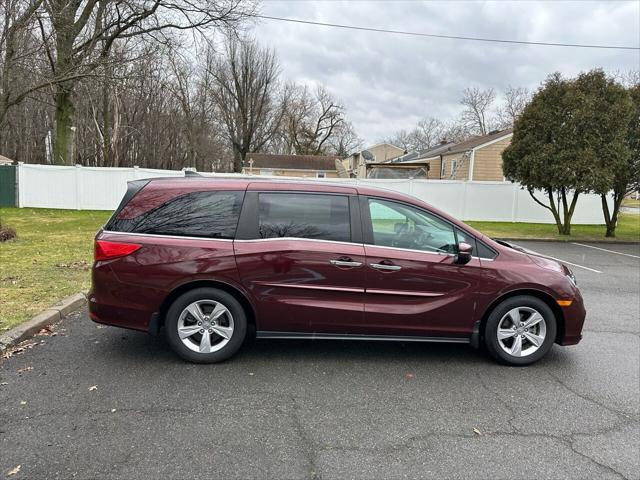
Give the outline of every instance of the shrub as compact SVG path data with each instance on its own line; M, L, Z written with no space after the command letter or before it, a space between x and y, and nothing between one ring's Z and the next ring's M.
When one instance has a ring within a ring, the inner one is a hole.
M4 242L7 241L16 237L16 233L15 230L4 225L3 224L1 218L0 220L0 242Z

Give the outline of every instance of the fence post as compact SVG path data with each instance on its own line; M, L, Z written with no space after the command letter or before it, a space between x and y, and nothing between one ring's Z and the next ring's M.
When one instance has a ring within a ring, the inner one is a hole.
M461 209L460 218L463 220L467 220L466 212L467 196L467 189L468 181L464 181L462 182L463 186L463 191L461 197Z
M16 167L15 184L15 204L17 208L22 208L22 199L20 185L20 181L22 169L23 162L18 162Z
M133 167L133 175L134 179L137 180L139 177L139 166L135 165Z
M518 216L518 195L519 187L516 183L512 183L513 192L512 199L511 219L512 223L518 221L516 220Z
M80 182L81 170L80 172L81 165L77 164L75 166L74 180L75 182L75 190L76 200L75 202L76 206L76 210L81 210L82 205L81 198L81 180Z

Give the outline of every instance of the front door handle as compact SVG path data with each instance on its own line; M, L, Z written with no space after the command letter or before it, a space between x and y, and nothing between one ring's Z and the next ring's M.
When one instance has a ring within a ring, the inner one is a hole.
M330 260L330 264L340 267L359 267L363 264L360 262L353 261L349 259L340 259L338 260Z
M403 267L396 265L377 263L373 263L375 264L370 264L371 267L378 270L391 271L397 271L401 269Z

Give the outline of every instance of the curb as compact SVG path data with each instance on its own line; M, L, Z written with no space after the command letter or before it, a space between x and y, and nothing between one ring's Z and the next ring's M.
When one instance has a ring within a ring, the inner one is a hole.
M1 353L38 333L41 329L59 321L70 313L82 307L86 302L86 296L82 293L77 293L64 299L25 322L0 335L0 353Z

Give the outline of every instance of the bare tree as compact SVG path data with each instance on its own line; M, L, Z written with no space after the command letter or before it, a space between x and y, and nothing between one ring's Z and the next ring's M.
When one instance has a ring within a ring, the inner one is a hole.
M446 131L446 126L441 120L431 117L419 121L416 128L411 134L413 138L413 149L418 150L422 150L427 149L437 144L444 139Z
M412 132L402 129L397 131L390 137L383 139L382 142L388 143L394 145L403 149L409 151L413 150L413 143Z
M330 145L330 153L334 154L342 158L346 157L355 151L361 149L363 145L363 141L357 134L352 124L345 121L340 124L332 136L329 141Z
M241 40L236 37L230 36L227 41L224 55L218 56L208 68L212 78L212 93L218 112L227 130L228 137L233 149L235 172L241 172L247 154L262 149L271 140L281 123L287 104L282 98L278 83L279 71L278 62L274 51L260 48L254 40Z
M209 28L223 26L232 28L249 13L253 10L253 4L234 0L131 0L124 2L117 0L43 0L43 14L40 21L43 38L53 35L54 45L48 51L52 74L56 80L54 98L56 106L55 117L55 138L53 154L55 163L68 164L72 162L71 153L73 142L75 108L73 100L73 94L80 78L95 74L96 70L108 56L109 52L117 40L141 36L151 36L155 38L171 31L192 30L204 31Z
M527 88L509 86L504 93L505 99L503 105L498 111L497 116L497 120L501 129L513 127L515 121L520 115L531 98L531 93Z
M330 151L333 138L345 122L344 107L332 97L328 91L320 85L312 96L307 87L294 88L284 120L284 126L286 142L293 153L315 155L325 154Z
M461 115L461 120L469 129L472 133L480 135L486 135L492 128L491 121L489 117L491 108L495 98L495 92L492 88L484 90L483 91L476 87L472 88L466 88L463 92L463 96L459 103L465 107Z
M29 78L28 71L32 73L35 65L34 60L41 46L35 37L36 15L41 5L43 0L5 0L0 3L0 131L5 123L7 113L11 107L20 103L33 91L39 87Z

